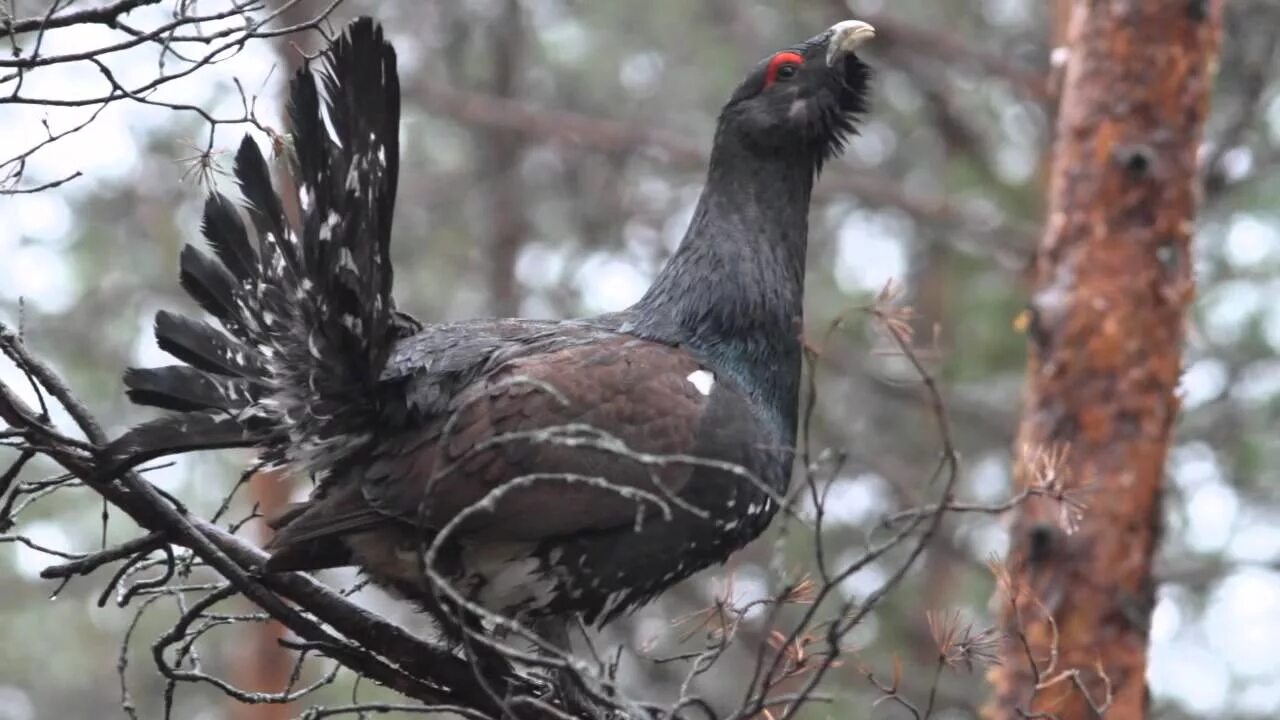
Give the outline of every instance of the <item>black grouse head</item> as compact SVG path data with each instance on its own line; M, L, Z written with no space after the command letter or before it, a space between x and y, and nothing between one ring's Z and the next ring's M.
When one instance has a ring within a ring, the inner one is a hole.
M864 22L847 20L806 41L779 51L762 61L736 90L721 113L717 140L729 139L725 135L737 136L746 151L761 153L801 153L811 158L815 171L820 170L823 162L842 150L845 139L853 130L853 118L866 110L866 91L870 76L869 68L854 54L854 49L875 35L874 27Z

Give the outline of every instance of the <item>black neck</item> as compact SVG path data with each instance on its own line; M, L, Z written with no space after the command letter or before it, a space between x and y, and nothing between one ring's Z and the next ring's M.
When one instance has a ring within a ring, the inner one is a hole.
M794 441L801 358L802 303L807 242L807 218L814 175L813 161L802 153L762 153L745 148L722 131L713 151L707 182L683 242L643 298L632 309L639 331L689 346L716 366L716 370L730 374L776 418L788 442Z

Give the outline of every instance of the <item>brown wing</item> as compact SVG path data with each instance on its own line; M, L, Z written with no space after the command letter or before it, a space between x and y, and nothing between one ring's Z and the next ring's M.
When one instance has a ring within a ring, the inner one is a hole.
M462 536L490 540L532 540L634 524L638 513L659 515L692 475L690 465L646 462L636 454L659 456L692 453L702 431L713 394L729 392L695 358L680 349L625 336L513 360L458 396L451 415L425 435L418 448L384 457L370 473L387 479L364 486L369 505L383 513L438 531L470 508L476 507L455 529Z
M743 439L758 430L744 400L725 378L717 378L684 350L627 336L512 359L455 396L450 413L413 433L386 439L369 464L348 479L337 479L320 495L271 522L278 532L267 546L274 551L268 567L275 570L329 568L351 562L342 536L408 523L430 532L442 530L461 513L471 513L450 531L461 540L527 541L621 527L661 516L664 509L678 510L680 500L672 500L687 484L694 468L688 464L642 462L636 453L652 458L686 454L741 463L744 459ZM469 511L497 489L497 500L474 512Z

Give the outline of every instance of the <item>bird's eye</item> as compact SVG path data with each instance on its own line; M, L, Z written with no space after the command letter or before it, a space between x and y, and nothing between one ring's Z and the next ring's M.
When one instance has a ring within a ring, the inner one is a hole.
M777 54L772 57L766 69L764 87L768 87L778 80L784 81L794 78L798 73L801 66L804 62L804 57L795 52L785 51Z

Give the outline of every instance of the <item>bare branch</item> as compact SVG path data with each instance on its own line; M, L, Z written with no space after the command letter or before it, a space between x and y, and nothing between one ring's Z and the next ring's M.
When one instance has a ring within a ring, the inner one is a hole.
M7 17L0 26L0 39L13 35L37 31L44 31L76 25L102 24L111 27L115 27L120 16L142 6L158 4L161 0L119 0L112 4L38 18L32 18L17 20Z

